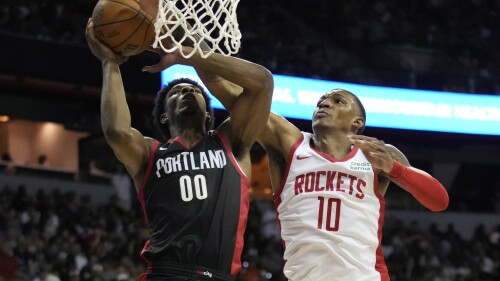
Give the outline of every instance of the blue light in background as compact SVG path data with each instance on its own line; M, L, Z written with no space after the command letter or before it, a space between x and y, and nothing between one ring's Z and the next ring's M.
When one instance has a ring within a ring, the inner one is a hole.
M365 107L367 115L367 126L375 127L444 132L490 135L500 135L500 96L463 94L447 92L418 90L411 89L371 86L338 82L278 75L274 75L274 88L272 111L285 117L299 119L311 120L312 115L319 97L331 89L340 88L353 92L359 97ZM176 78L187 77L201 82L193 67L176 65L162 72L162 83L164 84ZM222 104L214 97L211 102L214 108L223 109Z

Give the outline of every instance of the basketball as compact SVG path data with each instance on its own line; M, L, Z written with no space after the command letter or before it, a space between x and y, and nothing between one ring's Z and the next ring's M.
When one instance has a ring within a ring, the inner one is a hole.
M94 26L94 31L96 38L113 50L116 53L125 56L131 56L136 55L146 50L149 46L153 44L155 38L154 23L154 19L143 10L135 0L100 0L95 7L92 14L92 18Z

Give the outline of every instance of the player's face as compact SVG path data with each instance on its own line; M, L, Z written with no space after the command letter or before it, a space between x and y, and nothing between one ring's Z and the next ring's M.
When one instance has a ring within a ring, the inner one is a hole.
M340 129L351 130L352 123L359 115L357 105L353 97L350 93L340 90L332 90L321 97L318 102L312 118L313 122L313 128L330 127Z
M184 119L188 118L193 119L200 119L201 123L205 121L206 115L206 103L203 95L201 89L189 83L182 83L174 86L167 94L165 101L165 107L170 122L175 122L180 118Z

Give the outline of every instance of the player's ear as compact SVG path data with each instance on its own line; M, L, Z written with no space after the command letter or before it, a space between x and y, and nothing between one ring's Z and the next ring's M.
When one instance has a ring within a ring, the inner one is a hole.
M356 116L354 120L353 125L359 129L363 127L365 124L365 122L363 118L359 116Z
M168 124L168 119L166 111L165 113L161 114L160 117L160 123L163 124Z
M209 112L206 112L206 122L209 123L210 122L212 117L211 116Z

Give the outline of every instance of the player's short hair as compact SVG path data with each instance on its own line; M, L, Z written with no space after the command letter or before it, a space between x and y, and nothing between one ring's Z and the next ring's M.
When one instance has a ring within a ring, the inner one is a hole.
M213 110L211 106L211 102L210 98L204 88L197 82L191 79L187 78L179 78L169 82L169 83L163 86L161 90L157 93L154 104L154 108L152 113L154 126L156 129L164 139L163 142L171 138L170 131L168 127L160 122L161 114L165 113L165 105L164 105L166 97L170 90L175 86L179 84L185 83L193 85L199 88L205 100L206 106L206 111L209 112L211 118L206 120L205 126L206 130L212 130L214 123L214 115Z

